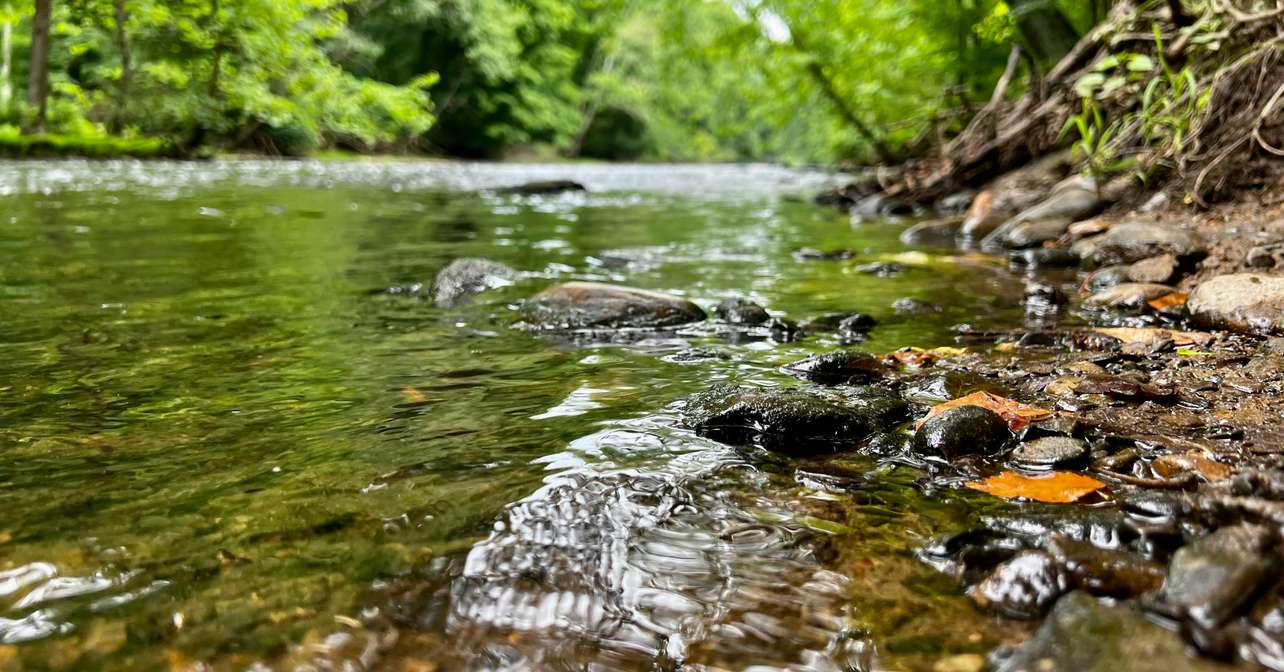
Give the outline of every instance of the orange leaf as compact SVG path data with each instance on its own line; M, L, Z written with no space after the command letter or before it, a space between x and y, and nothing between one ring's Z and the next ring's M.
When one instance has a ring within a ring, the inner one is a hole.
M932 353L925 351L920 348L906 347L890 353L884 358L886 362L890 364L894 363L914 368L920 368L934 365L937 357Z
M1044 419L1053 415L1049 410L1022 403L982 391L936 405L920 423L947 410L962 406L978 406L992 411L1003 417L1014 433L1034 421Z
M414 404L422 403L427 401L427 397L420 391L412 387L405 387L400 392L403 398L407 403Z
M1147 304L1155 310L1163 310L1184 306L1188 298L1188 293L1184 292L1173 292L1152 300L1147 301Z
M1139 328L1120 327L1116 328L1097 328L1092 330L1128 343L1136 343L1149 344L1161 340L1171 340L1175 346L1182 347L1194 345L1205 346L1212 342L1215 338L1212 334L1201 332L1186 332L1168 329L1156 328Z
M1021 498L1048 503L1071 503L1105 487L1104 483L1093 478L1070 472L1052 472L1046 475L1026 476L1010 471L1006 471L981 481L965 483L965 487L987 493L1003 499L1014 499Z

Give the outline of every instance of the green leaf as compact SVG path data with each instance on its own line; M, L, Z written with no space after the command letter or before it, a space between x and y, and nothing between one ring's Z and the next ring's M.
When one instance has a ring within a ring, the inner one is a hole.
M1155 65L1154 61L1149 56L1142 54L1136 54L1128 61L1127 70L1134 72L1148 72L1154 69Z

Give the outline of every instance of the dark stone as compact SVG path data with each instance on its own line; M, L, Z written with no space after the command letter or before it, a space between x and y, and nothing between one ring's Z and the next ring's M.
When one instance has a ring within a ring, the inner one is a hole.
M989 576L974 587L969 593L974 602L982 608L1014 618L1031 619L1041 616L1068 587L1067 581L1055 559L1049 553L1039 550L1024 550L999 565Z
M1284 258L1284 242L1266 245L1261 245L1250 248L1245 257L1245 265L1251 268L1268 269L1278 266Z
M865 383L881 379L886 373L886 367L872 354L847 350L838 350L796 361L781 368L785 372L803 379L827 385L834 385L846 383Z
M976 196L976 192L971 190L963 190L949 195L939 200L935 205L935 210L940 214L946 216L951 216L962 215L967 212Z
M866 334L876 325L876 320L871 316L859 313L855 313L844 318L837 324L837 331L840 338L850 340L854 340L863 339Z
M1102 597L1131 598L1158 590L1164 581L1164 569L1162 565L1132 553L1114 549L1102 548L1089 542L1058 535L1048 541L1047 550L1058 562L1074 587Z
M498 193L521 195L546 195L572 191L586 191L586 187L579 183L569 180L546 180L542 181L533 181L528 183L497 189Z
M1272 551L1275 541L1268 527L1245 524L1222 528L1203 538L1178 550L1172 557L1158 603L1174 616L1188 618L1196 624L1205 628L1215 627L1226 622L1248 604L1265 581L1275 577L1275 563L1267 557L1277 555Z
M765 323L772 319L770 314L760 305L751 301L739 298L725 300L718 303L713 310L715 317L730 324L745 325L756 325Z
M885 392L871 392L864 405L853 404L850 399L838 400L793 389L759 389L722 385L689 398L686 410L687 422L700 434L734 445L758 444L770 449L793 454L810 454L832 452L853 446L897 421L908 412L908 405Z
M947 410L926 420L916 432L913 446L915 452L921 455L940 456L949 459L971 454L991 455L999 452L1013 436L1006 422L997 414L987 409L976 406L962 406Z
M1203 244L1193 234L1180 228L1164 224L1144 222L1127 222L1116 225L1103 234L1079 241L1072 248L1079 256L1095 266L1104 266L1114 264L1128 264L1158 255L1171 254L1179 258L1193 257L1203 252Z
M1066 436L1048 436L1023 442L1012 452L1012 459L1021 466L1043 469L1047 469L1071 463L1084 458L1088 452L1088 445L1082 440Z
M1124 605L1106 606L1084 592L1073 592L1061 598L1034 636L1016 648L1010 657L997 662L995 672L1216 672L1237 669L1212 661L1188 656L1184 644L1178 636L1150 622L1140 613Z
M705 314L696 304L680 297L642 289L591 282L569 282L548 288L525 302L522 308L523 313L535 327L549 329L630 328L663 328L705 320Z
M452 261L438 273L433 282L431 290L434 303L439 306L452 306L487 289L510 284L519 277L519 273L506 265L486 259L476 258L460 258Z
M1021 250L1010 253L1009 258L1010 263L1015 266L1029 269L1054 268L1065 268L1079 266L1079 258L1069 251L1063 248L1047 248L1039 247Z
M1199 284L1189 296L1187 307L1193 321L1199 326L1206 328L1217 328L1256 334L1284 334L1284 277L1252 273L1241 273L1214 277Z
M879 277L894 277L901 274L906 270L903 265L889 262L873 262L856 266L852 270L863 274L872 275Z
M851 250L841 250L823 251L812 248L801 248L792 253L795 258L801 260L819 260L823 261L846 260L855 257L855 252Z

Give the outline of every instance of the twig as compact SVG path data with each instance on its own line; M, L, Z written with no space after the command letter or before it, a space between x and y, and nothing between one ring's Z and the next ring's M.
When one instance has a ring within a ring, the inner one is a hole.
M1279 100L1284 93L1284 84L1281 84L1274 93L1260 112L1252 132L1253 137L1262 148L1269 152L1278 156L1284 156L1284 149L1277 148L1269 144L1261 135L1262 128L1265 122L1270 116Z

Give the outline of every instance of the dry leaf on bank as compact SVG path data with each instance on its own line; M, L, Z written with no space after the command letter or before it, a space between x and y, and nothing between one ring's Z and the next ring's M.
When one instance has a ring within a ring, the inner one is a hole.
M1053 413L1049 410L1008 399L988 392L980 391L934 406L919 424L926 420L947 410L962 406L978 406L995 412L1007 422L1012 431L1018 431L1032 422L1050 417Z
M1188 297L1188 293L1184 292L1175 292L1147 301L1147 303L1151 308L1161 311L1180 307L1186 304Z
M1026 476L1010 471L1006 471L980 481L965 483L965 487L983 492L1004 499L1015 499L1020 498L1049 503L1071 503L1105 487L1104 483L1093 478L1070 472L1052 472L1046 475Z

